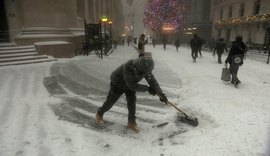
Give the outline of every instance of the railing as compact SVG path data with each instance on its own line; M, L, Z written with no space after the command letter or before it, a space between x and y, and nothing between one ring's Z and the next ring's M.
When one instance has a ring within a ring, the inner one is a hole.
M98 56L98 57L103 58L103 55L108 55L112 53L113 49L112 43L113 45L112 37L108 35L103 36L101 29L101 23L97 24L86 24L86 21L85 23L85 40L82 44L82 47L78 49L75 50L75 54L78 55L87 55L87 56L93 52Z

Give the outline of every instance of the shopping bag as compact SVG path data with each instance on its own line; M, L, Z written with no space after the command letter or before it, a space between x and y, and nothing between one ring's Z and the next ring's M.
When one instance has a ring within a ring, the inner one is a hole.
M226 66L228 65L226 63L224 68L222 68L221 80L222 80L226 82L231 81L230 69Z

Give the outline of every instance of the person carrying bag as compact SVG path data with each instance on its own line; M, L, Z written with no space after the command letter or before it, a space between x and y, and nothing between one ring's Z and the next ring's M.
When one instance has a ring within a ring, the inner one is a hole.
M238 86L241 82L238 78L237 76L239 68L239 67L243 65L243 61L245 53L247 48L245 44L244 44L242 40L242 36L237 36L235 41L233 43L232 41L232 46L229 52L227 59L225 61L226 65L228 62L230 65L230 73L232 77L232 79L231 83L237 88Z

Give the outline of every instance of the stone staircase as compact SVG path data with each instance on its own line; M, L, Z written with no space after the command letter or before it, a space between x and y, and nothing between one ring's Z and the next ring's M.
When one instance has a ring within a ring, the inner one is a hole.
M40 63L45 62L56 61L56 59L52 57L45 55L40 55L38 54L34 45L28 45L20 46L10 43L2 44L1 42L0 47L0 66L17 65L25 64Z
M1 31L0 29L0 42L9 42L9 36L8 31L2 31L4 30Z

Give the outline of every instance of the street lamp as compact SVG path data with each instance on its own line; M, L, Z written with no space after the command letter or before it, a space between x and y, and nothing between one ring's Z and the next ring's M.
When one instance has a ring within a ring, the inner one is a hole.
M110 40L109 38L110 42L108 43L110 43L109 47L110 45L110 48L112 48L113 40L112 27L112 23L113 23L111 19L109 19L108 21L109 27L109 29L110 33L109 31L110 35Z
M109 19L105 16L102 16L101 19L102 22L107 22L108 20Z
M111 25L112 24L112 20L109 20L108 23L109 24Z
M104 40L103 42L102 35L103 37L102 32L102 27L101 30L101 44L103 44L104 42L105 46L104 52L107 53L106 48L106 24L108 20L107 16L103 16L100 18L101 24L101 26L103 22L104 28ZM103 58L103 54L102 50L103 48L102 47L104 46L101 46L101 58Z

